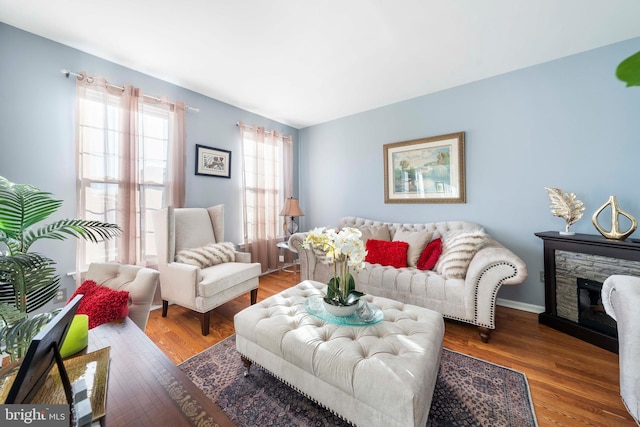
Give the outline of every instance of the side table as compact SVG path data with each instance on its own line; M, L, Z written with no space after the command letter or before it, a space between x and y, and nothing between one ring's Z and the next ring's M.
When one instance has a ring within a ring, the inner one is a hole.
M284 262L284 256L283 259L283 264L281 270L286 272L295 273L299 273L300 271L298 258L298 254L296 252L292 251L293 255L293 265L292 263L293 269L289 270L285 268L286 264ZM280 249L286 250L290 250L287 240L282 242L278 242L276 246Z

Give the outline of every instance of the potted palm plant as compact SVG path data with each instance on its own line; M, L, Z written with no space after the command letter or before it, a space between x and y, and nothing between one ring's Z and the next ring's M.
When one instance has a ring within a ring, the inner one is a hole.
M0 251L0 340L13 361L22 357L31 340L50 319L55 315L55 311L29 317L29 313L41 308L54 298L60 286L60 277L56 274L55 261L43 254L30 251L32 244L41 239L64 240L69 237L81 238L94 242L114 237L120 234L121 230L118 225L79 219L65 219L42 225L41 223L58 210L63 201L55 199L51 193L42 191L28 184L15 184L0 176L0 242L6 246L6 251Z

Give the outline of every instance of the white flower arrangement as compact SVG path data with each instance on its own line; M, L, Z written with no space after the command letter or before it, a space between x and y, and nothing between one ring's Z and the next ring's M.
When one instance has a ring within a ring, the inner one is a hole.
M338 232L331 228L321 227L313 229L309 232L303 243L303 247L307 249L312 247L321 249L325 252L327 257L334 266L334 276L328 284L328 289L325 302L335 305L353 305L365 294L355 290L355 281L350 272L350 267L359 270L364 268L364 260L367 253L361 239L362 233L358 229L351 227L346 227Z

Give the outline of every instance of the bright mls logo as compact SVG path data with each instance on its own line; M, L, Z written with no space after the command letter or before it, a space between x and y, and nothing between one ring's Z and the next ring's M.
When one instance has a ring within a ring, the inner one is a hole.
M69 425L69 405L35 405L13 404L0 405L0 425L8 427L21 426L65 427Z

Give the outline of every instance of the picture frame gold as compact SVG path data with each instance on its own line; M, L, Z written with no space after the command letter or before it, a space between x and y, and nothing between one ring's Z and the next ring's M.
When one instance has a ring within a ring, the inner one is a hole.
M388 144L383 145L384 165L384 203L466 203L465 168L465 132L457 132L448 134Z
M200 145L196 145L196 157L195 174L215 177L230 178L231 176L231 151Z

